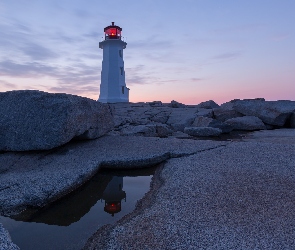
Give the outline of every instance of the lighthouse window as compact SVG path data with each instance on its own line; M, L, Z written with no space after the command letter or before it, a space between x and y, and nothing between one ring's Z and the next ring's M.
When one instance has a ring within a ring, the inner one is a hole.
M123 74L123 67L120 67L120 72L122 76Z
M119 55L122 59L122 50L119 50Z
M124 94L124 86L122 86L122 94Z

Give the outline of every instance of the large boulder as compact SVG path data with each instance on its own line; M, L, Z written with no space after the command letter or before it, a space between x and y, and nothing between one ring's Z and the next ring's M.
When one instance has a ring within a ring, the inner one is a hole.
M168 103L168 107L177 108L183 108L187 105L178 102L174 100L173 99L170 103L169 105Z
M207 117L197 116L191 126L194 127L209 127L221 129L222 133L229 133L234 129L230 126L232 125L227 124L212 118Z
M22 90L18 91L0 92L0 151L16 151L39 150L46 150L54 148L64 144L75 138L80 139L95 139L105 134L113 128L113 118L110 111L109 106L90 99L73 95L63 94L53 94L39 91L27 90Z
M166 137L172 134L173 131L165 124L158 124L153 126L157 127L156 128L157 136L160 137Z
M262 99L251 99L249 100L236 100L232 101L233 103L233 109L242 114L248 116L255 116L261 119L264 123L272 125L281 127L285 126L295 109L295 101L282 100L276 101L265 101Z
M163 105L164 104L160 101L151 101L153 102L148 102L148 104L152 107L162 107Z
M222 132L222 130L218 128L208 127L185 127L184 132L185 133L191 136L203 137L214 136L219 136Z
M195 118L198 110L197 109L187 108L178 108L176 109L172 109L166 124L170 125L173 130L175 131L179 131L183 132L184 128L187 127L191 126L191 125Z
M199 108L203 108L208 109L218 108L220 106L212 100L210 100L208 101L202 102L196 106Z
M244 116L242 114L233 109L233 105L235 105L231 102L229 102L222 104L220 107L216 108L213 109L213 117L218 120L222 122L226 121L227 120L232 118Z
M252 116L242 116L244 117L239 117L228 119L225 123L230 125L235 130L245 130L250 131L267 129L264 123L258 117Z
M213 118L213 110L211 109L202 108L198 108L198 111L196 115L198 116L202 116L206 117Z
M7 230L3 227L1 223L0 224L0 249L7 250L19 250L20 248L11 241L11 238Z
M169 118L170 113L171 115L171 111L162 111L164 112L160 112L150 117L150 120L154 122L161 123L165 124L168 120Z

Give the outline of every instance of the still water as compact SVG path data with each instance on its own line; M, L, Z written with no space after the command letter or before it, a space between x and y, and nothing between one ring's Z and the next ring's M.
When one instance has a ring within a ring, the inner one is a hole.
M14 243L18 245L22 250L55 249L81 249L84 245L89 237L98 230L102 225L114 223L125 215L133 211L138 200L142 198L149 189L152 176L155 170L155 167L142 170L118 171L102 171L97 174L87 183L71 194L49 206L40 210L28 210L19 215L12 218L0 216L0 221L9 232Z

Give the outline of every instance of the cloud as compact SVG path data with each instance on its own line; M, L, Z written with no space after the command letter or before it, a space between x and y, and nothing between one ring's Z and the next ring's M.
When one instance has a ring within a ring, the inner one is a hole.
M51 50L41 45L35 43L27 42L21 47L20 47L22 52L33 60L44 60L51 59L59 57L58 54L55 53Z
M213 31L214 33L226 35L224 34L230 34L250 32L262 29L266 27L266 25L265 24L257 23L251 23L253 24L240 25L229 27L224 28L216 29Z
M240 56L242 54L239 52L227 52L225 53L219 54L215 56L214 56L210 59L219 60L227 60L234 59Z
M15 84L13 84L3 80L0 80L1 86L6 88L13 89L17 88L17 85Z
M143 41L134 41L129 44L129 47L133 49L133 48L140 49L138 48L151 49L165 49L169 48L173 46L173 43L169 40L164 40L158 41L160 40L155 40L152 38L148 38Z
M102 38L103 37L104 39L104 33L102 32L92 31L94 32L91 32L83 34L83 37L92 38L96 40L98 40Z
M31 77L42 77L47 76L49 75L54 76L58 75L58 69L54 67L35 62L23 63L24 64L14 62L9 60L4 61L0 62L0 75L2 76L17 77L26 77L24 78Z
M98 60L100 65L101 63L101 61L103 57L102 58L102 53L83 53L76 55L80 58L84 58Z
M76 84L65 86L63 86L51 87L46 90L50 92L66 93L70 93L78 95L84 95L86 96L96 94L98 97L99 93L99 84L95 85L97 86L91 85L78 86Z
M201 78L191 78L190 80L194 82L204 81L203 80L205 79Z
M159 80L158 78L153 75L155 75L154 72L148 71L148 69L143 65L138 65L132 68L125 68L126 76L126 84L129 85L138 85L149 84L154 83Z
M68 45L69 44L74 44L82 42L84 40L84 36L80 36L66 35L64 32L60 31L56 31L55 33L51 34L46 33L48 34L46 36L49 41L49 39L55 41L56 41L60 43L64 43Z
M23 24L13 21L5 24L0 24L1 34L0 39L0 43L1 47L0 49L2 56L12 57L19 58L21 54L27 56L32 60L44 60L56 58L59 56L50 49L44 46L38 39L42 36L34 32L27 26Z
M161 41L158 42L141 42L131 43L127 46L128 50L129 51L124 54L125 59L132 60L136 59L137 60L146 61L148 60L153 62L151 63L169 63L174 59L176 62L178 54L177 53L173 53L173 44L167 41L167 45L165 41L159 42Z
M227 62L228 61L234 60L240 57L243 54L240 52L227 52L219 54L218 54L214 56L207 58L204 62L199 64L198 67L202 68L202 67L214 64Z
M17 63L10 61L2 61L0 64L0 76L16 77L23 78L40 78L45 77L50 78L56 80L57 87L53 88L77 89L76 88L80 89L98 86L100 81L100 68L95 66L91 66L80 64L75 65L66 67L56 66L51 66L40 63L35 62L23 63Z

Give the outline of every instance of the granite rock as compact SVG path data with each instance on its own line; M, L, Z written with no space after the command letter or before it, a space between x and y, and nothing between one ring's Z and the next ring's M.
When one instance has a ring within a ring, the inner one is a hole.
M172 100L170 104L168 104L169 107L176 108L182 108L186 106L187 105L178 102L174 100Z
M232 125L233 130L244 130L248 131L261 130L266 129L266 127L262 121L258 117L252 116L242 116L244 117L239 117L228 119L225 123L230 125L231 127Z
M202 108L198 108L197 116L202 116L206 117L213 118L213 110L211 109Z
M163 106L163 103L160 101L152 101L154 102L149 102L148 104L153 107L159 107Z
M227 120L232 118L244 116L242 114L233 109L233 104L232 102L228 102L223 104L218 108L214 108L213 111L213 117L218 120L222 122L226 121Z
M233 109L242 114L248 116L255 116L261 119L265 123L281 127L285 126L295 109L295 101L282 100L276 101L266 101L259 99L253 99L251 100L235 100L233 103Z
M135 136L133 135L140 136L151 137L155 137L157 136L156 132L156 128L155 126L147 125L139 125L135 126L127 126L122 129L121 130L121 135L130 136Z
M95 140L79 141L73 141L65 145L49 151L19 152L7 152L0 155L0 215L9 216L18 214L28 207L32 210L38 209L60 198L80 186L92 177L100 168L123 169L137 169L151 166L162 162L170 158L183 156L209 149L226 145L229 143L221 140L220 142L215 141L181 140L174 138L163 138L136 136L104 136Z
M149 192L138 204L134 212L113 225L101 228L89 241L84 249L244 249L294 249L295 243L295 213L294 206L295 184L294 165L295 159L294 144L281 144L281 134L272 138L268 143L255 140L248 142L233 142L227 146L211 150L207 150L191 156L168 160L158 178L154 178L151 187L153 191ZM274 132L265 130L253 133L261 134ZM294 130L286 140L294 138Z
M198 116L198 118L197 116L192 124L193 127L209 127L221 129L222 133L228 133L232 131L233 129L231 125L224 123L215 119L206 117Z
M19 250L20 248L11 241L11 238L8 232L5 228L4 229L1 223L0 224L0 249L3 250Z
M173 130L175 131L179 131L183 132L184 128L190 126L194 120L196 116L196 110L187 108L179 108L177 109L173 109L169 116L168 120L167 120L166 124L170 125Z
M191 136L207 137L208 136L219 136L222 132L222 130L218 128L208 127L186 127L183 132Z
M0 151L16 151L39 150L46 150L54 148L64 144L68 142L74 138L79 139L92 139L97 138L105 134L113 128L113 118L109 109L109 106L90 99L73 95L63 94L53 94L39 91L29 90L22 90L18 91L0 92Z
M201 102L201 103L197 105L197 107L201 108L210 109L217 108L220 106L212 100L208 100L210 101Z

